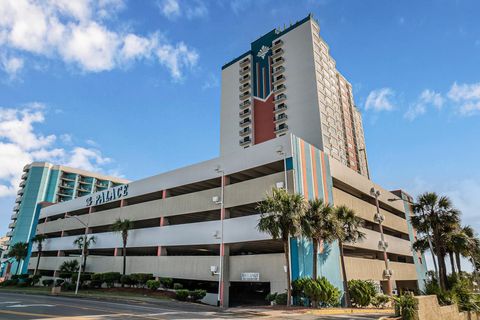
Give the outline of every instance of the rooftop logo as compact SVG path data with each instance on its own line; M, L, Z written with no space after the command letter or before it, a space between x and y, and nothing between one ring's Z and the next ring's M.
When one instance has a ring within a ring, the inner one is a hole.
M263 59L264 59L266 55L270 49L270 48L264 45L263 45L257 54L257 56Z

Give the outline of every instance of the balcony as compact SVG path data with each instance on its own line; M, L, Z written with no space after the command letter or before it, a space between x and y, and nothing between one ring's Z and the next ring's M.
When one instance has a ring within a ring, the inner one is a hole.
M25 172L28 172L30 168L30 165L26 165L23 167L23 171Z
M250 80L251 77L250 74L247 74L239 78L239 82L241 83L245 83L243 82Z
M281 65L286 60L282 57L277 57L279 58L274 59L274 61L272 65L273 68L274 66L274 68Z
M242 110L244 111L239 112L239 116L242 117L243 117L247 116L251 114L251 109L249 108L247 109Z
M246 65L248 66L243 67L239 72L240 75L244 75L250 72L251 68L250 70L250 65Z
M247 100L243 101L243 102L239 104L240 109L242 109L246 107L251 105L251 100Z
M20 203L22 199L22 196L18 196L15 201L16 203Z
M16 224L16 221L11 222L8 226L8 228L12 228L11 229L15 228Z
M283 111L287 109L287 105L284 103L280 103L282 104L277 105L275 109L274 108L274 112L278 112Z
M66 189L74 189L73 185L65 184L67 183L63 183L58 187Z
M77 191L86 192L90 193L90 190L89 189L85 189L83 186L79 185L77 189Z
M283 93L282 93L278 95L274 98L274 102L276 103L286 100L286 95Z
M286 80L286 77L282 74L280 75L275 78L274 79L273 83L272 83L274 86L283 82Z
M22 174L21 179L25 180L28 176L28 172L26 172Z
M15 213L11 215L11 220L15 220L18 219L18 213Z
M243 59L240 63L240 67L244 67L245 66L251 62L250 57L247 57Z
M18 205L17 203L13 208L14 211L19 211L20 207L19 203Z
M239 86L239 90L242 92L246 90L250 89L250 82L247 82Z
M251 96L251 92L250 91L246 91L242 93L239 96L240 100L244 100L250 97Z
M279 48L273 51L272 52L272 59L274 59L284 53L284 50L281 48Z
M94 185L96 185L96 187L104 188L108 188L109 186L107 181L107 183L103 182L98 183L98 182Z
M251 133L251 131L250 127L245 127L244 129L239 131L239 134L242 136L244 136L250 133Z
M240 140L239 143L242 146L246 145L251 143L251 140L249 136L245 137L245 138Z
M75 177L69 176L67 176L65 175L60 178L65 181L70 181L74 182L75 181Z
M64 191L60 191L56 194L60 197L66 197L71 198L72 196L72 194L65 193Z
M17 195L23 195L24 193L24 189L20 189L17 191Z
M277 117L274 117L274 123L277 123L285 121L288 119L287 115L284 113L279 114Z
M21 180L21 181L19 185L20 188L23 188L24 187L26 183L25 180Z
M13 231L10 231L6 233L6 237L12 237L13 233Z
M285 84L281 84L276 87L275 88L273 92L275 93L279 93L285 91L286 87Z
M283 40L279 39L275 41L274 41L272 45L272 50L275 50L283 45L284 41L283 43Z
M251 124L251 119L249 118L245 118L239 122L239 124L241 127Z
M278 66L280 67L275 68L273 72L273 75L276 75L281 73L285 71L285 70L284 66Z
M284 124L280 124L279 126L275 128L275 133L278 133L276 134L284 132L288 130L288 125Z

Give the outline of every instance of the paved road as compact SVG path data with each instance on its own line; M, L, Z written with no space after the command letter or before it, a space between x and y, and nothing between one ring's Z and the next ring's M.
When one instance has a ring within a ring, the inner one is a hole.
M166 300L154 303L142 303L101 301L88 299L21 294L0 292L0 320L48 319L91 320L126 319L133 319L137 320L146 319L229 319L237 318L250 319L262 318L267 319L303 319L307 320L330 319L353 319L358 320L377 319L381 316L370 315L366 316L322 316L291 314L285 314L270 316L265 314L260 310L253 310L231 309L223 312L214 307Z

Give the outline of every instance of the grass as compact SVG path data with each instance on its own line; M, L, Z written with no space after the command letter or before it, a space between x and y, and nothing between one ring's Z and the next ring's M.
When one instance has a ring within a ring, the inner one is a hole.
M109 289L87 289L79 290L77 297L94 298L115 298L145 301L147 299L152 299L163 300L171 298L171 294L160 291L154 292L146 289L134 288L113 288ZM19 287L13 286L11 287L0 287L0 292L9 292L31 294L51 295L51 287ZM75 291L62 291L58 296L75 296Z

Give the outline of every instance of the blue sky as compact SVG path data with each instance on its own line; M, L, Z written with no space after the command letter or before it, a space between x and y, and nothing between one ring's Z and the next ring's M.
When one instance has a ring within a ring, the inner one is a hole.
M126 0L72 1L55 0L39 3L25 0L9 0L0 3L0 234L6 233L19 174L25 162L44 159L137 179L217 156L219 151L220 74L222 65L249 49L250 42L274 28L300 20L311 11L320 23L321 35L328 43L338 68L353 85L356 103L363 113L370 170L373 180L391 189L403 188L413 194L429 190L449 195L464 213L465 221L480 230L480 172L478 168L480 125L480 24L477 14L480 10L479 1L354 1L340 0L304 1L242 0L226 1L188 0L130 1Z

